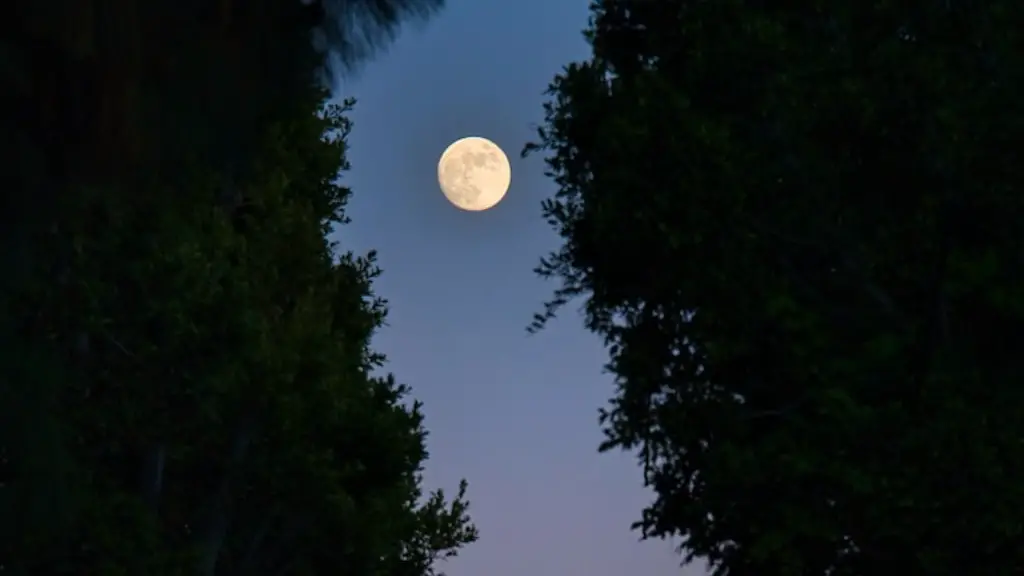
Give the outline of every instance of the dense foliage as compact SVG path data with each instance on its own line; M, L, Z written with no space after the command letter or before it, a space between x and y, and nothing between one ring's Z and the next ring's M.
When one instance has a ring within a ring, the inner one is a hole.
M385 360L368 345L387 311L370 286L377 273L372 254L357 256L325 240L328 232L347 221L344 210L350 191L338 182L344 170L350 101L335 105L320 86L325 54L310 41L317 28L346 66L355 65L411 14L431 12L437 2L265 2L242 6L228 1L199 5L121 2L22 6L20 28L4 40L4 61L18 106L3 114L17 147L8 171L14 186L4 213L3 372L0 407L0 568L12 574L177 575L297 575L432 576L435 564L477 537L467 515L464 483L455 498L421 492L421 469L427 456L421 408L393 378L374 375Z
M718 575L1012 574L1024 568L1024 388L1020 384L1019 354L1024 344L1024 174L1015 142L1024 142L1023 67L1024 5L1006 1L849 2L809 0L782 5L741 0L685 1L595 0L592 7L590 60L569 65L553 82L539 139L524 151L543 150L559 191L543 208L565 243L541 263L539 274L560 279L562 287L531 328L540 329L562 304L583 295L587 326L607 340L618 390L602 420L608 438L602 449L638 450L646 482L657 494L638 524L646 537L681 537L687 557L707 557Z

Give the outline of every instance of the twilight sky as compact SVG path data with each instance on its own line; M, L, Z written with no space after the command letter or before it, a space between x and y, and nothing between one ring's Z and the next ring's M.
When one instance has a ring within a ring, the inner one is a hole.
M641 486L641 472L631 455L596 453L601 438L596 411L612 395L611 379L600 371L607 355L597 338L585 331L574 305L539 335L528 336L524 329L554 288L531 273L540 256L558 246L556 236L541 219L539 201L555 191L539 157L518 158L542 117L543 90L563 65L589 55L581 34L588 16L588 0L520 0L513 2L450 0L445 11L423 27L408 27L393 46L337 92L357 99L346 183L353 188L352 223L340 231L341 247L359 252L377 248L384 273L376 292L390 302L389 326L375 339L376 348L389 356L388 368L424 402L431 455L426 472L428 486L454 489L460 477L469 480L472 513L482 538L441 569L453 576L698 576L705 571L696 567L682 569L669 542L641 542L628 527L651 497ZM446 146L459 137L484 136L504 148L512 163L512 184L505 201L484 213L461 212L445 201L436 182L436 162Z

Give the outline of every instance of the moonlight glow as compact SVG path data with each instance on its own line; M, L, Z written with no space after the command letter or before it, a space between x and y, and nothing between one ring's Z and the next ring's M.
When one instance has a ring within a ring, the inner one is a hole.
M438 163L438 180L442 191L447 199L458 208L469 211L482 211L491 208L500 202L508 190L511 179L511 171L508 159L499 146L489 140L479 137L467 137L456 141L445 150Z

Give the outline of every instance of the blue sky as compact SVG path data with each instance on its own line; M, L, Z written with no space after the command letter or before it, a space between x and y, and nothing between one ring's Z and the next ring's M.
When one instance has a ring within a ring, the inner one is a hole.
M445 11L423 27L407 27L396 43L338 90L338 95L357 97L350 155L352 170L344 179L355 192L349 212L354 222L338 233L343 248L360 252L377 248L384 273L376 292L390 302L389 326L375 339L376 347L389 356L389 369L425 403L431 457L426 472L428 485L453 489L462 476L470 482L470 496L481 539L442 568L450 576L699 576L703 569L682 569L670 543L640 542L629 526L652 496L642 489L640 469L629 454L597 454L600 435L596 412L612 394L611 380L601 369L607 355L597 338L585 332L574 306L539 335L527 336L525 327L554 289L531 273L539 258L559 243L540 215L540 201L555 191L538 156L520 160L519 153L542 118L543 90L563 65L589 55L581 34L588 16L587 0L521 0L514 2L451 0ZM445 201L436 182L436 162L448 143L470 135L487 137L506 150L512 164L512 185L504 201L489 212L459 212Z

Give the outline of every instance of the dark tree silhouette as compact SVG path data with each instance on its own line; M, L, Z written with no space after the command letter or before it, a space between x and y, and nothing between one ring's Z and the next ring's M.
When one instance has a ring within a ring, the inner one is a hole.
M435 12L440 0L206 2L85 2L17 3L8 11L0 52L5 95L12 101L2 115L11 152L6 166L12 193L4 195L0 344L0 566L12 574L308 575L338 572L371 576L431 576L435 563L476 538L461 485L455 498L421 492L420 473L426 456L421 408L405 400L408 390L390 377L371 376L385 361L368 346L387 309L373 294L374 255L356 256L326 242L327 231L347 221L344 210L350 192L337 181L347 167L348 106L328 103L330 73L349 73L392 39L403 22Z
M1010 1L841 2L821 0L791 3L598 0L587 33L594 54L555 77L538 141L523 151L542 150L560 191L543 209L565 244L541 263L539 274L560 279L562 287L531 329L540 329L562 304L583 295L588 328L606 338L619 390L601 417L608 439L602 448L638 451L646 482L658 495L637 525L647 537L682 537L687 557L707 557L719 576L1015 573L1024 565L1020 510L1024 507L1024 391L1019 382L1019 357L1024 341L1024 200L1020 154L1012 143L1024 138L1024 110L1021 105L1024 8Z

